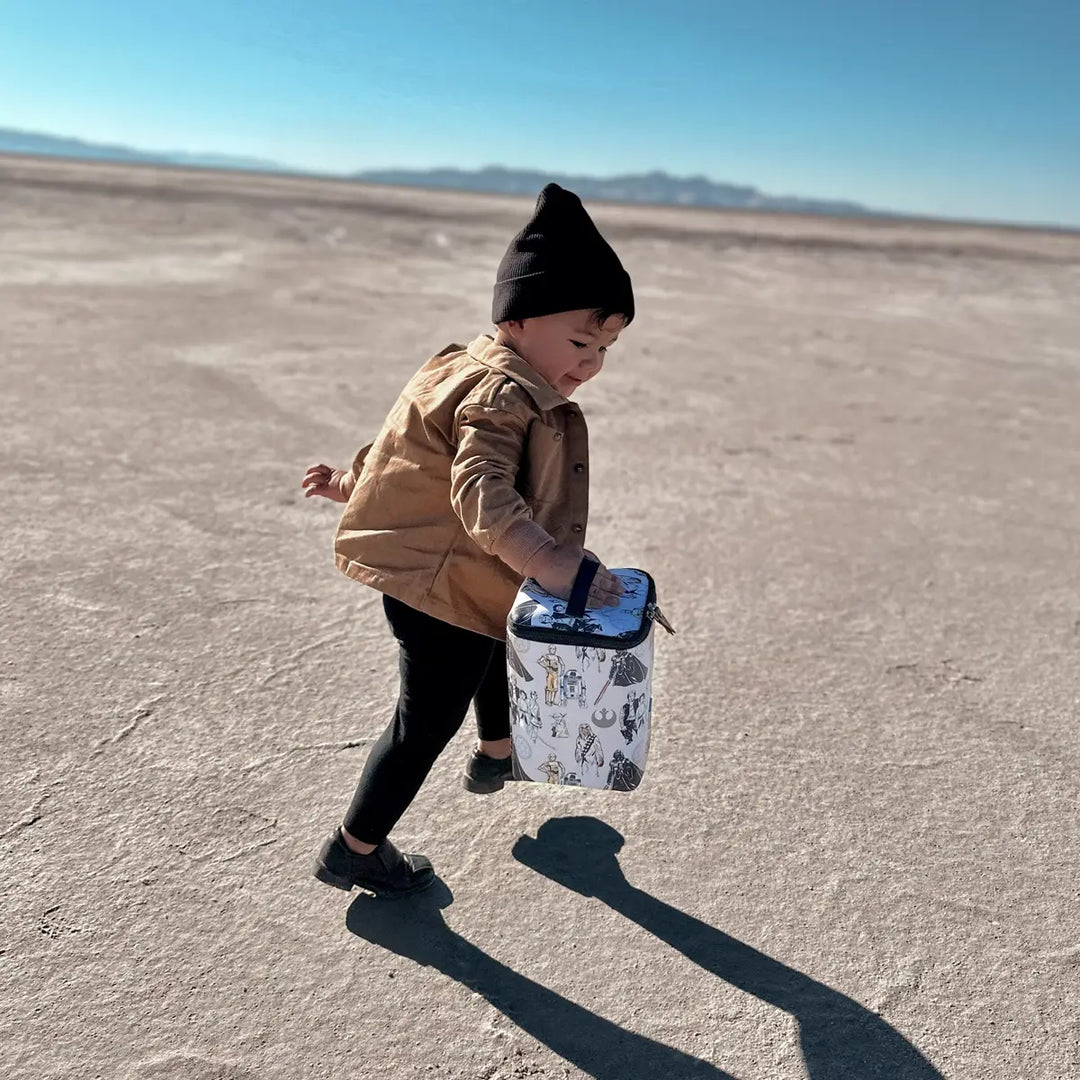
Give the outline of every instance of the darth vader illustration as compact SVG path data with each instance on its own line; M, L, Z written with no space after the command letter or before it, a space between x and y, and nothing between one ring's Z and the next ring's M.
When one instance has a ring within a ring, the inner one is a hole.
M533 680L533 676L526 668L512 642L507 642L506 649L507 660L509 669L522 678L526 682Z
M608 679L593 704L598 704L608 687L613 683L618 686L627 686L642 682L647 678L648 670L640 660L629 651L620 650L614 653Z
M610 761L606 785L606 789L620 791L631 791L637 788L643 777L643 773L639 766L625 756L621 750L615 750Z

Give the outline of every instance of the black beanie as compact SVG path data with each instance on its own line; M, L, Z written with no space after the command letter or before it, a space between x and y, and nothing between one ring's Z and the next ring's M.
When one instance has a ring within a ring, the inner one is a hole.
M601 309L624 315L628 323L635 316L631 281L611 246L604 240L576 195L551 182L540 193L532 219L511 242L500 263L494 288L492 322L498 323L581 309Z

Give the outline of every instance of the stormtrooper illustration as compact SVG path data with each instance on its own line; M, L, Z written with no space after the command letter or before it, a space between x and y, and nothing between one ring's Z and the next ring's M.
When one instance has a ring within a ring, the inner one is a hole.
M569 734L566 722L566 713L553 713L551 717L551 734L552 738L568 738Z

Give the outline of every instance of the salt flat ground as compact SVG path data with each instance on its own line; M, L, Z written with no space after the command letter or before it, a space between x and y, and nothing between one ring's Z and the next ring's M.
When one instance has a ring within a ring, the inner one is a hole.
M0 789L0 1073L14 1079L246 1080L250 1078L646 1078L1046 1080L1080 1075L1077 812L1080 673L1080 237L1033 231L593 206L635 280L640 315L581 399L593 435L592 546L609 564L649 568L678 637L659 640L654 746L643 788L631 795L518 786L484 799L459 786L469 732L454 741L394 836L434 860L442 882L421 900L389 906L326 888L309 877L309 859L343 812L369 746L389 717L396 657L377 596L335 572L329 546L338 508L302 498L298 483L309 462L345 463L373 435L403 382L434 351L486 331L494 266L532 201L298 180L41 162L0 160L0 459L5 488L0 566L3 783Z

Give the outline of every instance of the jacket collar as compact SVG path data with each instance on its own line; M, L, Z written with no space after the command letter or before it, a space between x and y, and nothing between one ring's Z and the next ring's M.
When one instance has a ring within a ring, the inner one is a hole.
M559 406L569 404L568 400L557 392L541 375L516 353L509 348L497 344L491 336L484 334L472 341L467 348L468 355L481 363L508 376L526 390L541 411L550 411Z

